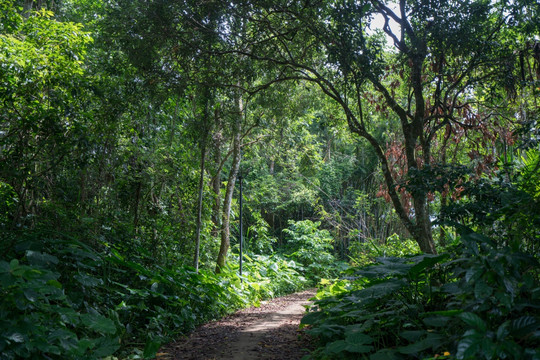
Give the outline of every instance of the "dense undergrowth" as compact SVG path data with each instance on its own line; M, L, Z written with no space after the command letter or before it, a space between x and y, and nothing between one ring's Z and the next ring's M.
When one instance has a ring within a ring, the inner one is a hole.
M257 304L258 300L301 289L308 281L295 270L295 263L278 256L251 256L243 278L239 277L233 266L219 274L204 270L197 273L190 267L165 268L155 265L146 265L144 259L130 261L112 249L107 253L98 253L76 240L45 239L40 243L21 244L17 246L19 255L8 262L0 261L0 281L3 289L0 301L0 328L9 330L0 336L0 349L3 359L32 358L39 356L54 358L101 358L131 348L139 348L133 352L146 357L153 355L162 343L176 335L189 332L197 325L252 304ZM55 248L51 251L52 242Z
M128 359L153 357L160 345L206 321L268 298L333 280L349 266L335 258L349 259L353 269L318 294L317 310L304 319L322 342L314 356L325 358L497 358L538 358L538 255L540 220L539 84L540 54L538 11L531 1L401 1L401 21L409 25L391 51L380 32L363 31L380 15L393 23L392 1L302 1L0 0L0 359ZM435 253L429 229L438 216L438 256L420 256L417 242L428 252ZM237 263L238 234L246 233L243 275ZM217 261L222 272L213 272Z
M102 243L100 252L74 238L57 233L43 232L17 237L11 245L8 261L0 261L0 328L7 329L0 334L0 352L3 359L34 358L67 359L97 359L112 355L122 358L151 358L163 343L190 331L203 322L220 317L239 308L258 304L260 300L293 292L315 284L321 272L311 271L310 257L302 254L314 253L332 260L332 256L323 251L309 252L309 243L300 241L307 231L316 237L320 232L315 222L291 223L292 229L288 232L293 252L286 256L275 253L267 255L253 254L245 255L242 277L238 273L238 263L232 257L227 268L218 274L204 268L197 273L189 266L164 267L154 260L143 248L133 249L127 254L123 250ZM325 273L338 273L335 268L326 266Z
M473 359L536 359L540 357L539 342L540 320L537 315L540 296L540 285L538 281L538 261L530 254L512 251L508 246L498 246L494 241L472 232L461 237L462 243L449 252L438 255L423 255L400 258L391 257L379 258L376 264L349 270L349 278L336 283L318 293L316 304L320 310L310 313L302 320L303 324L312 325L311 334L318 336L323 344L316 353L316 357L327 359L415 359L444 358Z
M413 255L397 257L378 257L370 264L371 257L381 255L381 248L365 245L356 262L358 266L347 270L341 279L319 290L313 310L303 318L302 325L310 327L308 332L318 338L319 346L312 356L318 359L540 359L540 271L538 254L540 215L538 186L518 180L517 185L497 179L493 180L481 179L464 188L465 197L443 210L440 221L455 231L446 233L451 243L440 251L439 255ZM388 252L399 252L400 247L390 243ZM529 179L529 166L521 172Z

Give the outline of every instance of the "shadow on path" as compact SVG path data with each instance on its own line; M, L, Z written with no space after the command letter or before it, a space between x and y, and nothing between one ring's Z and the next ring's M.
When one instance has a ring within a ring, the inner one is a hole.
M304 305L308 304L308 299L315 295L315 290L308 290L303 292L297 293L263 302L259 308L254 307L241 310L221 320L203 325L195 331L187 338L181 339L163 348L158 360L258 360L262 359L285 360L298 360L308 353L309 339L298 329L300 321L305 311Z

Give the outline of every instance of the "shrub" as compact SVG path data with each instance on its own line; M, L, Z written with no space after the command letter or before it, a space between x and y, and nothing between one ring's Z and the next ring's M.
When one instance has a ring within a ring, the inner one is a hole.
M373 239L368 239L364 242L352 242L349 248L350 254L349 256L352 266L364 266L374 263L378 257L401 257L413 254L419 254L420 250L417 243L411 239L401 240L398 234L394 234L387 238L385 244L376 244Z
M98 358L110 355L120 347L120 337L125 327L118 321L118 314L113 308L101 307L95 301L99 301L99 295L94 299L86 298L81 293L90 288L101 286L104 281L91 275L98 260L94 254L86 251L82 245L75 243L63 244L61 251L54 255L42 251L29 249L23 250L24 255L20 259L14 258L8 262L0 260L0 328L7 329L0 334L0 351L3 359L11 359L43 357L61 359ZM61 271L65 261L73 261L78 271L65 274ZM87 255L85 260L80 259Z
M540 286L537 261L532 255L514 251L510 248L462 227L461 245L452 251L438 255L423 255L401 258L378 258L376 264L349 270L349 281L343 280L339 286L320 295L315 303L318 309L303 317L302 324L311 326L310 333L318 337L322 344L313 356L324 359L355 359L363 356L370 359L425 359L444 354L456 359L536 359L540 356L539 343L540 320L537 314L537 305L540 298Z
M317 282L323 278L334 277L344 268L345 264L338 262L332 253L333 249L333 239L328 231L318 229L320 222L313 222L309 220L297 221L289 220L289 228L282 230L286 233L287 245L287 256L303 266L300 269L305 276L312 281Z
M135 354L147 358L154 356L162 343L169 341L180 334L187 333L203 322L217 318L243 307L258 303L262 299L287 293L303 288L308 281L297 271L296 263L281 256L245 255L245 270L242 278L238 274L238 266L233 259L228 268L218 275L203 268L198 274L189 266L164 267L154 264L150 256L131 248L127 255L109 244L98 252L77 241L58 234L54 237L37 232L27 239L19 238L10 254L10 262L0 261L0 328L10 330L0 333L0 351L3 359L12 359L45 357L52 359L96 359L114 355L125 357Z

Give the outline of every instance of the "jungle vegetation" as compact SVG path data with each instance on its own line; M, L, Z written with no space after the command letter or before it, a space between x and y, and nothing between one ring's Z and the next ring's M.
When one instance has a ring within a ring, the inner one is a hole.
M314 286L319 288L315 304L301 322L317 340L314 359L540 359L540 276L539 271L540 221L540 5L530 0L89 0L0 0L0 359L151 359L162 344L191 331L199 324L275 296ZM238 192L243 187L242 210ZM239 260L242 239L242 275Z

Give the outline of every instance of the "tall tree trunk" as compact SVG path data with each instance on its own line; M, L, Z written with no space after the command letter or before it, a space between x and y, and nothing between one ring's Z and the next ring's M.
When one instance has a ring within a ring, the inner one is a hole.
M233 156L232 165L229 174L223 207L222 218L222 222L221 241L220 248L217 260L216 271L219 273L226 263L227 254L230 246L230 214L235 184L240 165L241 155L241 127L243 112L243 102L240 94L238 94L236 100L236 106L237 112L233 128Z
M202 140L201 147L200 172L199 184L198 193L198 204L197 223L195 244L194 263L194 267L197 274L199 270L199 263L200 241L200 235L202 223L203 194L205 165L206 149L207 133L205 133Z
M215 197L212 209L212 213L211 218L213 225L212 234L214 237L218 237L220 233L221 227L220 208L221 210L221 171L218 171L215 175L212 181L212 187Z
M377 139L370 134L361 127L354 117L350 116L348 120L351 131L356 133L367 140L372 146L381 163L381 167L384 179L387 186L389 196L393 204L397 215L405 227L418 244L421 250L426 253L436 254L431 228L431 223L427 206L427 199L426 194L412 194L414 211L414 219L411 219L402 204L396 189L396 184L390 169L390 165ZM405 139L405 153L409 170L417 166L415 148L417 137L414 132L419 130L413 128L408 124L403 127L403 131ZM344 105L344 109L351 114L350 109Z
M212 176L212 188L215 196L212 211L211 218L213 225L212 236L217 238L219 236L221 228L221 219L220 215L221 203L221 156L222 156L221 149L223 140L222 135L222 126L219 112L216 108L214 118L216 129L213 139L215 172Z
M133 225L135 230L137 231L137 228L139 224L139 209L142 190L142 181L138 176L138 179L135 185L135 197L133 207L134 214L133 221Z
M413 203L415 212L415 216L416 224L415 224L413 236L417 242L422 252L430 254L437 254L433 239L431 225L431 221L429 217L429 212L427 208L427 199L425 194L421 195L417 195L413 196Z

